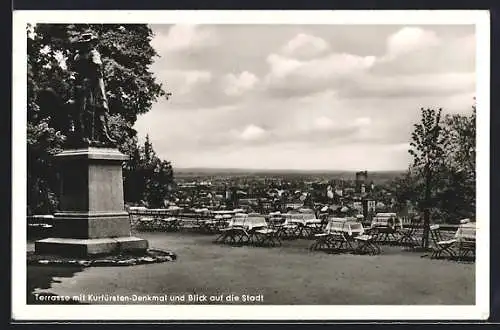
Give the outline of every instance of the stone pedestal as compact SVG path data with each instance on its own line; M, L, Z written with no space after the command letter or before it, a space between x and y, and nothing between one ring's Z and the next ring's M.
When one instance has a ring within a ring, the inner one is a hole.
M113 254L121 252L144 252L148 247L148 241L131 236L129 216L124 209L124 204L122 170L122 162L128 158L113 148L90 148L66 150L56 156L61 179L60 211L54 215L54 237L35 241L35 252L41 254L51 254L80 257L101 254Z

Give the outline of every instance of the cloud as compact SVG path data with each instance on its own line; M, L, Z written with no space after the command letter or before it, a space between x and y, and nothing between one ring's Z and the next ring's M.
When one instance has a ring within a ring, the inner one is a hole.
M311 93L320 92L326 89L339 86L345 79L363 72L375 64L375 56L359 56L351 54L341 53L332 53L330 55L312 60L302 61L285 57L277 54L271 54L266 58L271 70L265 78L267 89L272 93L282 96L305 95Z
M290 40L282 47L282 51L284 55L291 57L300 58L309 58L314 57L320 55L324 53L330 48L327 42L323 39L318 37L302 33L298 33L294 38Z
M239 134L239 138L240 138L245 141L253 141L261 139L265 136L266 132L264 129L258 126L251 124L250 124Z
M331 52L318 58L308 59L299 59L273 53L269 54L266 60L270 69L264 80L267 92L272 96L285 98L316 94L326 90L333 90L341 97L395 97L437 95L450 95L470 92L474 90L475 78L475 39L473 34L442 39L434 31L416 27L405 27L387 36L386 41L386 52L377 57L369 55L363 56L353 54Z
M275 78L276 79L284 78L304 66L304 63L300 61L295 59L289 58L275 54L270 54L267 58L267 62L270 66L270 72L271 70L270 77L271 79Z
M211 81L212 80L212 76L210 72L206 71L187 71L185 75L185 79L186 85L190 86L201 83L207 83Z
M393 34L388 38L387 43L388 58L392 58L423 48L434 47L439 45L440 41L437 35L434 31L427 30L417 27L405 27Z
M452 95L456 94L467 93L474 90L475 86L475 73L452 73L420 74L415 74L383 76L380 75L366 74L346 82L340 90L340 95L344 97L358 97L363 98L367 97L371 98L376 97L395 97L440 96Z
M355 120L350 120L334 121L331 117L321 116L303 121L296 121L285 125L277 123L267 129L257 125L252 124L247 126L241 131L231 130L230 133L233 137L233 144L238 144L239 141L246 145L260 145L264 144L271 145L277 145L292 142L299 143L305 145L313 145L319 143L328 143L334 141L340 143L370 141L372 137L378 138L377 134L372 136L371 123L370 118L358 118ZM228 140L228 138L222 139L218 137L212 141L219 141Z
M167 44L168 39L181 34L181 28L164 25L154 27L156 48L161 56L150 69L174 96L169 100L159 100L147 114L139 116L136 126L140 136L149 133L162 157L173 161L176 166L252 167L259 168L328 168L332 169L363 168L405 168L409 162L407 149L414 123L420 119L419 107L442 107L445 113L469 113L475 91L475 38L473 26L431 26L409 27L389 25L380 26L288 26L244 25L203 25L185 28L186 40L175 45Z
M419 28L404 28L388 37L386 53L378 59L376 65L370 70L374 73L384 75L401 74L445 73L450 72L475 72L475 34L471 34L453 37L443 38L439 38L434 31L426 30Z
M335 126L334 121L330 118L323 116L318 118L317 118L314 120L313 127L319 130L328 130L334 127Z
M331 77L334 75L344 76L355 72L364 70L372 66L375 62L375 57L371 56L360 56L344 53L334 53L321 58L303 61L292 59L275 54L271 54L267 57L267 61L270 66L271 78L287 78L294 75L310 78L322 78Z
M152 40L152 45L159 53L168 52L172 52L189 51L203 48L210 46L215 45L216 41L215 35L211 30L195 25L185 25L179 24L171 27L166 35L157 37Z
M354 118L356 119L345 118L341 120L334 121L331 117L322 116L321 117L315 118L310 126L300 134L297 137L306 141L317 141L326 140L345 141L343 142L352 141L356 141L363 140L368 141L371 137L370 133L371 119L368 117Z
M359 126L360 127L364 127L369 126L372 122L371 118L367 117L362 117L360 118L356 118L354 121L355 125Z
M241 74L237 75L231 73L225 76L225 83L224 94L231 96L237 96L241 95L247 91L254 89L259 80L253 73L244 70Z
M404 150L394 150L391 145L378 145L368 149L364 145L348 144L337 145L323 144L308 148L305 154L301 146L294 143L282 144L279 149L271 145L250 145L234 149L224 150L216 154L210 150L201 150L194 158L191 152L182 152L177 155L178 162L185 166L200 167L199 159L203 159L206 167L225 167L220 164L226 164L226 167L257 169L293 169L302 170L306 169L329 170L353 170L366 169L370 171L379 170L399 170L404 169L409 161L408 151Z
M160 72L161 80L168 82L169 88L175 95L182 95L191 93L195 89L200 86L205 85L211 82L213 78L212 73L208 71L194 70L165 70Z

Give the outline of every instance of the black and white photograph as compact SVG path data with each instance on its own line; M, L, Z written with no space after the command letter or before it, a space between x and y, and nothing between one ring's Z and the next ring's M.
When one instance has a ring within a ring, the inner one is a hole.
M489 15L482 11L424 11L227 12L31 12L14 12L14 70L13 173L13 316L28 319L288 319L486 319L489 311Z

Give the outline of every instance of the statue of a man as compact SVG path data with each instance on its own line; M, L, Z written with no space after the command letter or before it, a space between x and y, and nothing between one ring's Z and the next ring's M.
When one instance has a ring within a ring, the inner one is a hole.
M109 108L105 90L101 57L97 49L97 37L91 33L83 33L77 41L77 52L72 61L72 70L74 71L75 87L75 95L74 100L69 100L69 106L74 108L75 118L73 118L74 131L77 138L86 145L113 145L116 141L111 138L109 134L108 119Z

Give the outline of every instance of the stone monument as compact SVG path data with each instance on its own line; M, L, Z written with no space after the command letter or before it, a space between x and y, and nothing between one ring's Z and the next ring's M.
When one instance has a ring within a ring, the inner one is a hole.
M64 104L68 117L66 128L67 143L63 151L55 156L61 179L60 210L54 216L54 237L39 240L35 242L35 253L79 257L127 252L142 253L148 249L148 241L131 236L129 216L124 207L122 164L128 157L119 152L115 141L109 136L108 117L108 103L105 91L101 58L96 46L97 38L91 33L83 33L76 42L77 52L71 63L74 83L74 97Z

